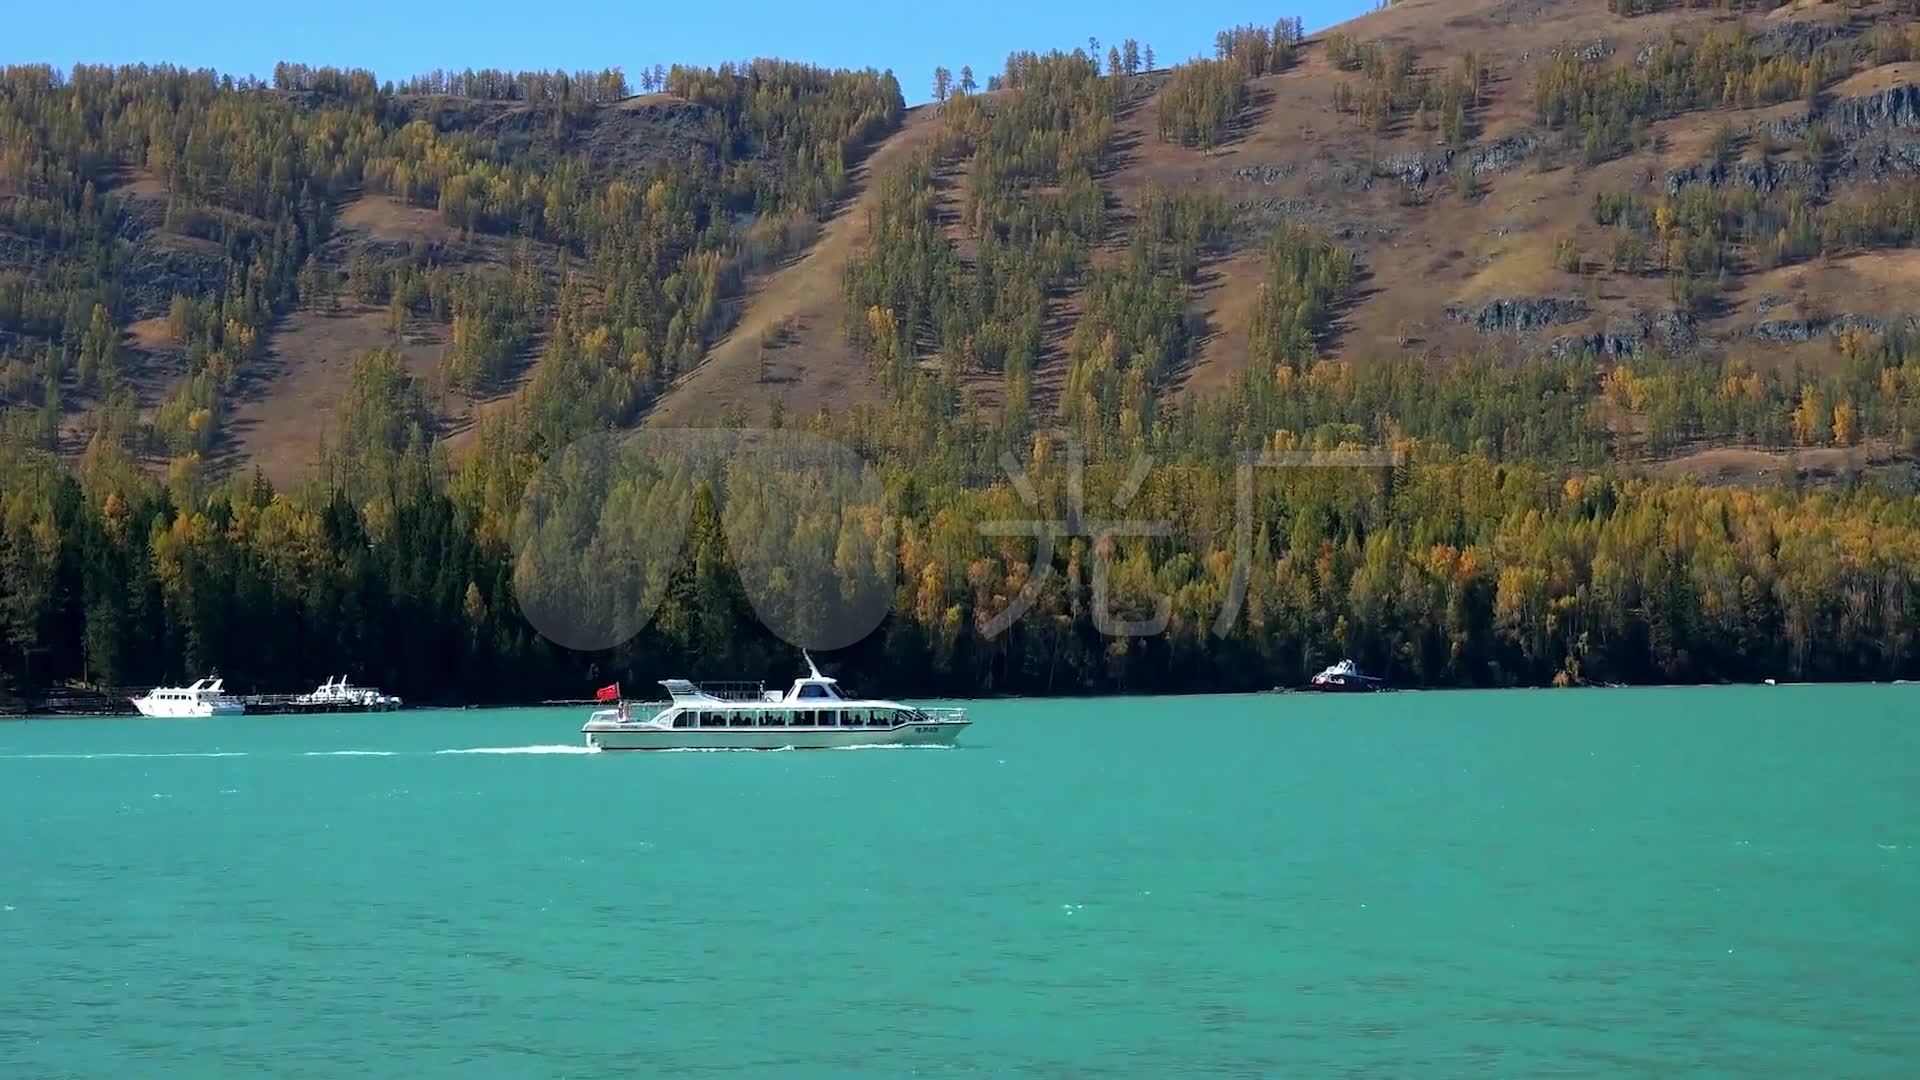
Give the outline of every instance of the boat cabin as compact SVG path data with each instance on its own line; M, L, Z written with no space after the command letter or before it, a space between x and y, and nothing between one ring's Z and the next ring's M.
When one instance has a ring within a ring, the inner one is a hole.
M682 679L661 680L672 702L646 722L654 726L680 728L891 728L924 719L923 711L893 702L846 698L836 681L812 669L808 677L797 679L786 693L765 690L763 683L696 683Z
M223 680L214 678L209 686L209 680L203 678L184 688L157 688L149 693L148 699L155 701L169 701L192 702L199 701L205 698L217 698L223 696Z

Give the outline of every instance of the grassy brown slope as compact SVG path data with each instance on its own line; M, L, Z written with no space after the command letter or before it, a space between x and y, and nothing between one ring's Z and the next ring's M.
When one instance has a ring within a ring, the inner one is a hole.
M1438 133L1421 131L1404 115L1382 133L1333 108L1333 89L1341 79L1362 86L1361 74L1336 71L1322 51L1325 34L1309 41L1294 69L1254 80L1244 124L1224 145L1206 151L1159 142L1156 99L1137 111L1130 126L1141 138L1137 151L1107 184L1119 201L1130 204L1147 184L1218 187L1237 211L1239 249L1204 274L1195 312L1205 328L1192 365L1175 383L1176 392L1211 393L1231 386L1245 363L1248 327L1262 278L1260 244L1274 225L1291 221L1324 231L1357 251L1365 277L1362 301L1348 309L1327 348L1332 355L1356 360L1401 354L1521 353L1559 335L1600 333L1615 319L1662 312L1673 306L1662 274L1613 274L1605 265L1611 233L1591 220L1596 192L1632 190L1657 201L1667 172L1700 163L1716 129L1804 111L1798 102L1766 109L1700 111L1654 124L1649 148L1595 167L1579 164L1577 151L1562 152L1544 168L1530 159L1478 174L1478 192L1465 197L1444 173L1412 186L1393 173L1393 162L1440 150ZM1420 73L1441 79L1473 50L1490 74L1483 103L1470 120L1475 148L1543 131L1535 113L1533 80L1537 65L1557 48L1604 49L1606 64L1631 64L1639 51L1680 31L1693 36L1736 17L1714 11L1676 11L1630 19L1609 13L1603 0L1410 0L1334 28L1359 39L1414 47ZM1855 314L1899 314L1899 275L1877 264L1862 272L1886 284L1864 291L1847 286L1853 260L1821 260L1794 269L1785 287L1754 267L1739 267L1719 311L1700 322L1702 336L1737 344L1761 307L1844 294ZM1481 332L1447 316L1448 307L1510 297L1579 297L1592 307L1594 317L1522 338ZM1920 80L1920 64L1898 64L1862 72L1830 89L1828 97L1863 96ZM1745 17L1758 32L1785 21L1828 22L1847 17L1832 4ZM1555 266L1555 246L1570 238L1584 255L1583 273L1569 273Z
M267 360L247 374L230 412L228 432L219 456L222 468L245 468L257 463L278 485L296 481L314 463L323 439L330 434L350 380L353 357L375 348L394 348L426 390L440 432L455 437L454 449L477 417L506 400L511 389L478 397L447 389L439 368L447 327L414 318L398 334L390 329L387 308L365 306L343 296L337 309L302 308L283 319L273 328ZM321 263L339 271L357 251L378 254L400 250L431 250L440 264L504 274L521 241L483 234L464 235L447 225L436 210L409 205L384 195L363 195L340 208L336 234L319 253ZM542 265L556 266L561 255L552 245L539 244L533 254ZM528 363L509 380L516 387L528 377L538 354L534 349Z
M650 411L645 423L654 427L696 426L713 422L733 408L754 422L767 418L770 401L777 398L789 417L881 399L883 391L870 375L867 362L845 341L842 273L852 255L864 244L869 229L868 210L877 190L868 180L900 165L938 129L938 110L923 106L908 111L901 126L866 157L853 174L854 194L843 203L808 250L759 280L747 294L741 319L698 366L675 381Z
M435 386L442 341L439 326L415 322L398 335L391 330L386 308L347 306L336 312L300 311L282 320L275 328L268 357L244 379L227 421L225 444L217 462L222 469L258 467L279 487L297 483L317 461L323 441L337 434L334 428L338 410L347 397L355 357L374 348L391 348L400 353L410 373L430 387Z

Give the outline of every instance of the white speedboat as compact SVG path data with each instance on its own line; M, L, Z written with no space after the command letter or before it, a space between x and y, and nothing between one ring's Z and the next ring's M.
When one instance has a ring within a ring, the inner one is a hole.
M616 707L595 711L582 729L588 747L607 750L834 748L880 745L951 745L969 722L964 709L915 707L892 701L845 697L834 679L822 675L808 657L809 676L796 680L787 692L767 691L758 684L696 684L679 678L661 681L672 699L665 705L623 702Z
M141 697L131 698L132 702L142 715L150 717L193 718L244 714L244 703L224 693L223 680L217 678L207 679L203 678L186 687L157 687Z
M342 710L387 711L401 708L402 702L400 697L382 694L378 689L353 686L344 674L337 679L328 679L311 693L294 698L295 705Z

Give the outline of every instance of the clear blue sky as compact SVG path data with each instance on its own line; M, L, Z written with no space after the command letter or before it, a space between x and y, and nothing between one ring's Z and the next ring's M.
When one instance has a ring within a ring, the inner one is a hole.
M1130 36L1153 46L1160 64L1210 52L1214 31L1245 22L1270 25L1282 16L1299 16L1312 32L1370 9L1367 0L1302 0L1291 8L1227 0L1154 0L979 0L965 4L856 0L820 3L804 0L650 4L593 0L440 2L345 0L317 4L196 0L156 6L149 0L100 0L73 5L22 1L8 11L0 62L97 63L161 62L267 76L277 60L373 69L381 79L396 79L435 68L576 69L620 65L633 75L645 64L708 64L769 55L831 66L893 68L911 104L930 97L932 68L972 65L982 84L1011 50L1083 47L1090 33L1105 47Z

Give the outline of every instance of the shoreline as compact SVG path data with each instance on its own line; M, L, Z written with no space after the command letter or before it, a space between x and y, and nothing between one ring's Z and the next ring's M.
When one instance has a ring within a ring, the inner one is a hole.
M1869 686L1891 687L1920 685L1911 679L1733 683L1657 683L1573 686L1455 687L1408 687L1368 693L1331 693L1307 688L1248 691L1201 691L1129 693L1124 692L1051 695L987 695L971 697L901 698L908 701L985 703L992 702L1091 702L1109 699L1138 698L1158 699L1252 697L1372 698L1399 694L1685 690L1745 688L1768 689ZM302 712L250 713L242 718L283 718L320 715L397 714L412 712L439 712L576 709L603 704L593 699L547 699L539 701L492 704L422 704L393 709L328 708ZM144 717L132 708L110 712L45 712L0 710L0 723L129 719L154 719L175 722L210 718Z

